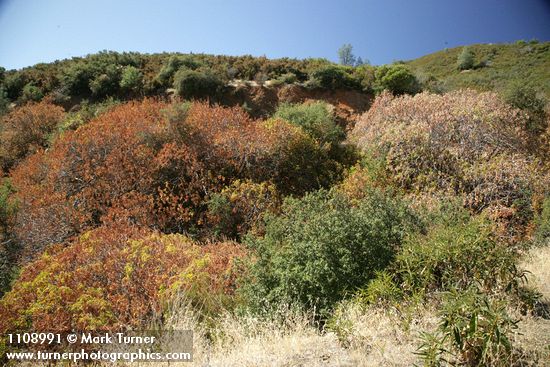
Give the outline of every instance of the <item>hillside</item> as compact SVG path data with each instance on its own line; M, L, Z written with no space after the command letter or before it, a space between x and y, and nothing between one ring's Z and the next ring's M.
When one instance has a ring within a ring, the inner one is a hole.
M550 97L550 42L519 42L512 44L478 44L469 46L475 56L474 69L460 72L457 67L457 59L463 47L447 49L406 62L420 78L427 80L432 76L435 80L429 81L443 90L454 90L462 88L473 88L481 90L494 90L500 92L506 91L510 86L519 83L536 89Z
M550 366L550 271L550 112L547 100L550 84L549 43L519 43L511 45L480 45L446 50L402 64L343 66L320 59L296 60L167 53L155 55L107 52L0 73L0 334L93 331L104 333L133 330L194 330L194 366L440 366L495 367ZM25 366L12 358L10 351L34 345L13 345L0 337L0 365ZM70 344L55 347L72 351Z

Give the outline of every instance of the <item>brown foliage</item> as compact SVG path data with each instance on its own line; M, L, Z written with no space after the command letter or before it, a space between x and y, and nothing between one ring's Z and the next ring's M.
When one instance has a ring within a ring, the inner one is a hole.
M70 237L104 224L118 223L147 227L169 233L199 232L205 221L208 198L236 179L249 179L255 182L271 181L286 193L299 194L330 184L341 174L342 168L340 164L330 159L326 150L300 129L283 121L258 122L253 120L240 108L225 108L204 103L183 104L171 104L151 99L140 102L131 102L114 108L74 131L68 131L47 151L39 151L13 170L11 176L16 192L14 199L19 205L19 210L12 222L12 230L23 247L26 256L31 257L48 244L62 242Z
M353 136L363 150L383 159L393 182L412 193L440 193L446 195L462 195L465 205L477 212L488 210L498 217L508 216L508 220L525 225L532 218L533 210L549 182L537 159L530 154L529 137L525 129L528 115L506 104L495 93L482 93L466 90L440 95L422 93L415 96L394 97L388 94L383 94L377 98L372 107L362 118L353 132Z
M51 134L64 117L64 110L60 107L44 101L39 103L31 103L15 109L1 119L0 127L0 169L6 172L27 155L47 146L49 134Z
M234 243L224 243L201 246L181 235L161 235L133 227L118 225L113 227L102 227L82 235L67 247L48 250L42 257L25 267L14 287L0 302L0 328L2 332L17 330L53 331L113 329L143 326L162 314L167 303L175 292L183 292L196 301L210 301L217 295L231 295L234 291L236 274L233 259L246 255L242 246Z

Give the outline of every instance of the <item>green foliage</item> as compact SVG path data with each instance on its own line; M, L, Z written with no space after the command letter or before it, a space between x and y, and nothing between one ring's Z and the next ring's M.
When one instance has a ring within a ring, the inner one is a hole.
M393 65L385 65L376 69L375 75L377 88L379 91L384 90L388 90L394 94L398 95L403 94L414 94L419 92L419 85L417 80L408 67L402 64L395 64Z
M197 98L204 98L208 96L216 96L220 89L222 88L223 84L216 76L210 74L183 68L178 71L174 76L174 87L179 95L186 98L196 97Z
M11 201L9 197L14 190L8 179L1 179L0 182L0 297L8 290L15 275L16 269L14 256L16 252L16 247L8 237L7 233L8 223L11 216L13 216L16 210L16 205Z
M395 282L391 273L387 271L382 271L377 273L375 278L369 282L366 288L358 293L357 298L361 303L368 304L375 304L379 305L389 303L387 304L392 304L396 301L402 299L404 295L402 290L396 282Z
M125 91L138 92L142 89L143 85L143 75L139 69L133 66L129 65L124 68L121 77L120 83L120 87Z
M108 65L103 73L95 76L90 82L89 86L91 91L94 96L99 97L112 96L117 94L119 88L120 78L120 69L115 65Z
M1 185L0 186L0 243L1 241L3 232L7 226L8 222L8 218L14 213L16 208L14 204L9 201L9 196L14 190L14 189L7 178L5 178L0 181Z
M356 61L356 59L354 55L353 54L353 48L351 44L343 44L338 51L338 55L340 64L347 66L354 66Z
M4 86L0 85L0 117L6 113L7 113L9 106L10 101L9 101L6 90L5 90Z
M359 88L360 86L358 82L350 75L345 67L333 65L327 65L314 71L310 74L310 78L308 82L308 86L314 88L336 89L343 88Z
M458 213L443 214L442 218L436 221L427 234L416 234L411 236L405 241L403 248L397 256L393 269L400 280L402 289L412 295L432 291L456 289L466 289L475 284L481 285L484 289L493 291L517 289L523 275L516 267L517 253L506 244L498 242L493 233L489 222L479 217L466 218L461 209L455 209Z
M457 59L457 66L459 70L468 70L473 68L474 66L474 55L472 51L469 47L463 47L462 51L459 55Z
M280 205L280 201L279 196L274 186L265 182L258 184L248 181L237 180L229 186L225 188L219 193L213 194L208 203L208 226L216 237L239 239L249 231L260 232L262 229L262 217L267 213L274 213Z
M299 126L315 139L323 143L327 142L335 145L341 142L345 138L345 134L342 128L335 123L333 115L327 103L323 102L313 102L315 103L297 104L290 104L282 103L277 109L274 115L275 118L281 118Z
M67 67L62 70L59 78L63 89L70 95L86 95L90 93L90 81L93 77L93 71L89 63L81 61L81 62L69 64Z
M194 56L188 55L183 56L180 55L176 56L171 56L166 63L160 70L156 77L157 80L162 86L167 87L171 85L174 81L174 75L178 70L183 68L193 70L199 68L202 64L193 57Z
M21 94L23 89L26 84L25 79L21 73L17 72L10 72L5 75L3 83L8 98L13 101L17 100Z
M423 341L419 353L426 366L445 366L449 361L453 365L480 366L508 366L513 365L513 347L511 338L513 330L517 329L517 321L511 318L506 311L506 301L492 298L476 289L471 288L461 292L454 290L445 294L443 305L440 315L442 320L437 333L433 334L425 333L422 337Z
M392 260L406 233L413 227L414 219L403 203L375 191L355 206L343 195L334 190L330 191L323 190L307 194L301 199L288 198L284 203L279 216L267 216L265 236L249 238L248 243L255 251L256 260L252 266L249 282L245 287L246 294L254 307L270 306L277 303L297 304L306 307L314 307L323 317L339 301L373 279L377 271L384 269Z
M33 101L37 102L41 100L43 98L43 94L40 88L37 87L31 83L28 83L23 89L21 99L26 102L27 101Z
M510 85L504 93L504 99L510 104L515 107L526 111L529 115L526 128L529 132L539 133L545 130L546 126L545 116L546 117L545 107L547 102L546 99L539 95L535 89L520 82Z
M468 46L479 60L486 60L487 67L476 68L466 73L457 73L457 59L463 49L462 47L447 49L407 62L407 64L416 75L424 74L434 76L448 91L468 88L472 88L482 91L492 90L501 92L506 90L513 84L521 84L529 86L543 94L546 98L550 98L550 85L548 81L550 77L550 42L546 42L532 45L523 42L514 44L479 44Z

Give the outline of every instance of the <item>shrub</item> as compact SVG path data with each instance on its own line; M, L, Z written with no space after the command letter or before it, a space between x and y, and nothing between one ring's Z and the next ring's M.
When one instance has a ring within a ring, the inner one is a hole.
M256 122L240 108L225 108L204 103L194 103L181 111L180 104L169 104L148 99L141 102L132 102L117 106L74 131L66 131L48 151L42 151L30 157L10 173L21 209L14 218L13 231L30 258L48 244L62 242L72 236L105 223L121 222L158 229L165 232L182 232L203 233L209 197L237 179L257 182L272 181L283 194L300 195L307 191L329 186L341 177L344 170L343 164L330 158L327 150L297 127L283 121Z
M269 120L263 124L267 129L268 138L272 143L266 160L257 173L264 180L272 180L281 194L286 195L302 195L307 192L331 186L342 178L346 167L355 163L355 157L352 153L348 156L343 155L341 160L332 154L330 147L322 146L300 128L284 121L275 119Z
M267 217L264 237L252 237L247 241L254 251L255 260L250 271L250 279L246 289L252 305L260 307L277 303L295 304L305 307L314 307L323 317L339 301L363 286L391 262L407 231L412 225L412 217L402 203L374 192L355 206L344 196L335 191L320 191L305 195L302 199L286 199L279 216L272 215Z
M174 76L174 87L179 95L186 98L204 98L210 96L215 96L223 85L221 81L215 76L207 73L186 69L180 69Z
M7 93L4 86L0 84L0 119L6 112L7 114L10 102L8 98Z
M126 66L123 70L121 77L120 83L120 87L126 91L130 91L135 93L140 91L143 86L143 75L139 69L135 67L131 66Z
M25 85L27 84L26 79L20 72L10 72L5 75L3 83L8 98L13 101L17 100L20 96L22 92Z
M243 247L234 243L222 243L214 245L200 246L182 235L161 235L125 226L100 228L84 234L63 249L51 249L34 262L25 267L13 288L0 302L0 331L30 331L43 332L79 330L115 330L144 327L162 316L171 297L180 290L185 292L189 300L213 312L227 303L227 298L233 294L236 276L233 259L244 255Z
M326 65L314 71L310 74L310 78L308 82L309 86L315 88L317 87L331 90L343 88L359 88L359 83L349 75L344 67L333 65Z
M23 89L21 98L23 102L32 101L37 102L41 100L43 98L43 94L41 90L41 89L30 83L27 83Z
M396 95L405 94L413 94L419 92L419 84L416 79L416 78L406 66L401 64L395 64L390 66L386 65L382 66L376 69L375 74L375 81L378 91L387 90Z
M514 365L512 338L512 333L517 327L517 321L512 319L506 311L507 302L497 299L493 299L473 288L462 292L447 292L440 315L442 319L437 334L425 334L421 337L424 341L419 353L427 366L438 366L450 364L455 365L478 366L507 366Z
M292 73L285 73L287 74L283 74L276 79L279 82L283 84L292 84L298 81L296 74Z
M327 103L323 102L313 102L315 103L299 104L294 105L283 103L277 109L274 115L275 118L281 118L299 126L307 132L311 136L322 143L329 143L335 145L339 144L345 137L343 129L335 123L333 115Z
M517 83L510 86L508 88L504 93L504 98L506 102L515 107L526 111L529 115L526 127L527 131L539 134L547 128L545 119L546 115L545 109L546 105L546 100L538 95L536 90L526 85Z
M13 110L3 117L0 123L0 141L2 141L2 145L0 145L0 168L6 172L26 156L30 153L46 146L48 141L49 134L51 134L64 117L64 111L61 107L45 102L39 103L31 103Z
M201 66L201 63L195 60L193 56L185 55L187 56L171 56L166 63L160 70L156 77L156 79L162 86L167 87L173 84L173 79L174 75L178 70L183 68L187 69L194 70Z
M506 217L505 212L512 215L508 218L524 225L532 212L532 199L537 199L547 183L547 177L530 154L529 137L523 128L526 122L526 115L506 104L495 93L480 93L472 91L459 91L441 95L422 93L415 96L406 96L395 98L386 93L378 97L371 108L356 125L352 135L363 151L385 161L385 165L394 183L411 192L438 193L464 196L464 204L476 211L498 211L501 217Z
M118 94L120 79L120 68L116 65L108 65L103 72L95 76L90 82L89 86L91 91L93 95L98 97L111 96Z
M474 55L472 51L469 47L463 47L462 50L457 59L457 66L459 70L465 70L472 69L474 66Z
M451 212L452 217L443 218L429 230L428 234L416 234L409 237L405 242L402 249L397 256L393 267L394 273L398 275L398 282L403 290L411 295L425 292L458 289L464 290L474 285L481 285L487 292L494 292L517 289L522 275L516 268L515 264L517 257L516 251L505 243L500 243L493 233L491 225L484 219L477 217L466 219L464 215L456 215Z
M90 92L90 80L94 77L94 73L89 63L81 61L82 62L71 63L61 71L59 78L63 89L69 95L88 95Z
M225 188L219 193L214 194L209 201L208 206L208 223L214 233L215 236L224 236L230 238L239 239L251 230L255 232L261 231L263 216L267 213L273 213L279 208L279 196L274 186L265 182L258 184L248 181L244 181L236 180L229 186Z
M16 268L16 260L15 256L18 249L9 236L7 232L8 224L16 210L16 206L14 202L10 200L10 196L13 192L13 188L10 183L9 180L4 178L5 179L0 179L0 297L8 290L14 277Z

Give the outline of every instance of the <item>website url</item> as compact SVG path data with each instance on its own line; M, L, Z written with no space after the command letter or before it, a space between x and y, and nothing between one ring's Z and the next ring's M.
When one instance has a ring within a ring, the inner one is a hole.
M169 353L147 352L140 349L134 352L106 352L98 351L88 352L83 349L76 352L45 352L41 351L33 352L8 352L6 355L8 360L29 361L70 361L74 363L84 361L106 361L114 363L118 361L132 362L139 361L192 361L191 353Z

